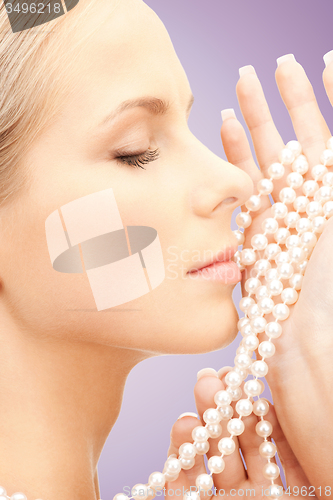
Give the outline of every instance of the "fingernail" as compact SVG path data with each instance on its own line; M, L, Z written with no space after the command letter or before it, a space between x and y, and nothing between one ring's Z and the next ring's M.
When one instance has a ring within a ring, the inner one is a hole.
M236 118L235 112L233 108L228 108L230 109L225 109L221 111L222 122L229 118Z
M206 376L216 376L214 377L218 378L218 375L215 369L211 368L207 368L200 370L197 374L197 380L198 380Z
M230 366L226 366L224 367L220 369L219 369L217 373L219 378L221 378L221 376L226 374L228 371L232 370L232 367Z
M256 74L256 72L253 66L251 65L247 65L240 68L239 69L239 76L241 77L245 75L246 74Z
M199 419L199 417L196 413L192 412L187 412L183 413L177 418L180 419L186 416L191 416L196 418Z
M323 56L324 61L326 68L333 60L333 50L332 50L328 52Z
M277 59L277 63L278 67L281 63L288 61L294 61L296 62L295 56L293 54L289 54L282 56L278 58Z

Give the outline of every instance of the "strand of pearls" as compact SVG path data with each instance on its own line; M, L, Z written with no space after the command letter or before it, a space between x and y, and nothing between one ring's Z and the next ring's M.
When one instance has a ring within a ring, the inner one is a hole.
M270 177L260 180L257 185L258 194L250 197L246 204L247 212L240 212L236 218L238 229L234 232L240 246L244 241L243 229L248 228L252 222L250 212L261 209L261 197L270 195L273 191L273 181L284 176L286 166L291 166L292 172L286 177L287 185L279 192L280 201L272 206L273 216L265 219L262 224L263 233L255 234L251 240L251 247L237 252L234 257L241 270L253 265L254 275L245 281L245 289L249 294L240 300L240 309L246 314L237 324L243 338L234 358L235 366L225 377L227 388L216 393L214 397L216 408L208 408L203 415L205 426L199 425L192 430L193 443L187 442L179 447L179 456L170 455L164 465L163 472L152 472L146 484L139 483L132 487L131 498L123 493L116 494L112 500L150 500L155 497L156 491L163 489L166 483L177 479L181 470L190 470L194 465L196 455L205 455L209 449L208 439L221 437L222 431L221 421L228 421L227 429L231 436L221 438L217 445L221 454L210 457L208 461L209 474L199 474L196 479L197 491L186 492L183 500L200 500L200 491L208 492L213 486L212 475L221 473L225 468L224 456L230 455L237 449L233 437L241 435L246 430L242 418L253 413L261 418L256 425L256 433L263 438L258 453L268 461L263 468L263 476L271 481L270 500L277 500L281 495L282 487L273 482L280 474L280 468L271 461L277 452L275 444L268 440L273 431L271 423L263 418L270 411L267 401L259 398L265 387L260 379L268 374L268 366L264 359L275 355L275 346L272 341L282 335L282 328L279 322L289 318L289 305L296 303L308 260L317 242L317 235L322 233L329 218L333 216L333 173L326 168L333 165L333 137L331 137L320 159L321 163L311 169L312 179L304 181L304 177L309 167L306 157L302 155L301 145L296 141L290 141L280 153L279 163L273 163L268 170ZM28 500L23 493L18 492L9 497L0 485L0 500ZM241 400L242 392L240 386L251 372L254 378L245 382L244 388L247 398ZM258 333L266 332L268 339L259 344ZM252 360L253 353L258 348L261 359ZM235 408L239 416L232 419L234 412L231 401L237 401ZM267 322L264 315L274 315L275 321ZM295 189L303 190L303 195L297 197ZM282 302L275 303L272 297L280 297ZM293 204L294 211L289 211L287 205ZM267 236L274 239L276 243L269 243ZM289 287L284 287L283 280L288 280ZM282 251L281 245L285 245L288 251ZM301 217L300 213L306 213L308 217ZM264 276L266 285L260 281ZM294 229L296 234L291 234L290 229ZM264 258L258 253L264 251Z

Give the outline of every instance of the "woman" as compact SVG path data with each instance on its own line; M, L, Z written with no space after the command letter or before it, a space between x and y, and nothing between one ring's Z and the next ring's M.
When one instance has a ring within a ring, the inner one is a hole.
M1 11L1 200L1 343L3 351L0 376L2 409L0 423L2 450L0 461L0 483L10 494L21 490L30 499L77 498L91 500L100 498L96 466L101 450L119 414L125 381L131 369L142 360L165 353L201 353L226 347L237 335L237 315L231 294L236 281L227 283L190 278L189 272L199 264L196 258L185 267L180 260L176 279L166 271L165 281L154 290L114 310L97 311L86 274L59 273L52 268L45 235L45 221L53 211L79 198L111 188L125 226L148 226L157 230L165 257L170 246L198 253L203 264L209 250L217 259L226 249L229 259L238 246L230 227L231 214L253 193L253 183L258 177L242 127L235 119L226 119L222 129L222 140L230 163L223 161L201 144L188 130L187 119L192 102L191 89L163 25L153 12L140 0L81 2L63 18L13 37L3 7ZM318 283L322 272L329 287L324 259L329 257L331 232L328 227L312 257L301 298L286 326L287 341L282 339L270 368L270 384L282 430L300 463L293 480L318 485L329 482L329 425L325 437L318 432L310 456L307 447L314 419L329 420L332 401L327 397L331 370L328 363L330 304L319 301L324 287ZM282 63L277 74L281 94L290 108L296 133L310 162L315 162L330 134L316 106L302 67L290 60ZM284 145L274 128L256 76L248 72L240 80L238 88L240 104L253 137L260 164L265 167ZM201 413L222 381L206 377L197 383L197 403ZM234 453L226 465L234 488L245 478ZM317 367L319 358L326 371L319 378L315 370L308 372L310 394L299 391L300 381L304 380L304 367ZM172 452L187 435L193 424L191 417L175 428ZM298 408L301 396L316 402L311 418ZM332 96L333 68L327 68L327 93ZM287 393L280 392L285 382L281 375L294 374ZM321 341L311 351L314 330L320 327ZM176 481L191 482L193 471L186 471ZM326 461L321 470L312 469L323 453ZM298 99L308 103L305 123ZM309 314L308 303L315 301L317 317ZM248 444L256 446L256 438L248 432ZM290 412L290 397L295 401L294 412ZM125 101L122 112L110 118ZM293 92L293 78L301 91ZM195 469L203 467L199 459Z

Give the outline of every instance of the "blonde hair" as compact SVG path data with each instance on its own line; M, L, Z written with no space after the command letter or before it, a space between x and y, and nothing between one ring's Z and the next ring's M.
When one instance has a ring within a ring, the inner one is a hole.
M75 89L69 77L71 65L76 54L84 49L85 44L96 29L89 33L74 45L72 33L82 20L88 16L91 9L97 2L92 0L81 0L78 5L66 14L48 23L13 34L3 1L0 7L0 205L9 203L27 182L29 178L28 169L22 167L28 149L61 109L64 98L69 96Z

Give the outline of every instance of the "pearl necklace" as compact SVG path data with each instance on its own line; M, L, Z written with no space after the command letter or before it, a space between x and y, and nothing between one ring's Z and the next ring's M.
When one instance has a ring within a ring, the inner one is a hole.
M286 178L287 184L279 193L280 202L272 204L273 217L266 218L262 223L263 232L252 236L251 247L235 253L234 260L240 269L253 265L255 275L246 280L245 289L249 294L240 300L239 308L246 315L239 320L237 326L243 338L234 358L235 367L224 376L227 388L216 393L213 397L217 407L207 409L202 416L206 426L198 425L192 431L193 443L183 443L179 448L179 456L170 455L164 465L163 472L155 472L150 475L147 483L133 485L131 498L123 493L116 494L112 500L152 500L157 490L163 489L166 483L177 479L181 470L190 470L194 465L196 455L205 455L209 449L208 438L218 438L222 433L221 421L226 420L229 437L223 437L218 443L219 455L212 456L208 461L209 474L199 474L196 479L197 491L186 492L182 500L200 500L200 491L208 492L213 486L212 474L220 474L225 468L224 456L230 455L237 449L233 437L241 435L246 430L242 418L254 413L262 419L255 426L256 433L264 439L259 448L260 455L268 460L262 470L263 476L271 481L270 500L278 500L283 492L283 487L273 482L280 474L279 466L271 461L277 450L275 444L267 439L273 432L272 424L263 418L269 411L267 400L258 398L265 388L261 378L268 374L268 365L264 360L274 355L276 346L271 342L282 334L282 326L277 322L286 320L289 316L289 306L297 302L308 260L317 242L317 235L322 233L329 218L333 216L333 172L328 172L327 166L333 166L333 136L320 157L320 163L311 169L312 180L304 180L304 176L310 167L298 141L290 141L280 153L279 162L271 164L268 170L269 178L262 178L257 185L258 194L250 197L245 204L248 212L241 212L235 217L238 228L234 233L240 246L244 241L244 233L239 230L248 228L252 222L251 211L255 212L261 208L261 196L269 196L273 191L273 180L280 179L284 176L286 165L293 170ZM23 493L18 492L9 497L0 485L0 500L28 500ZM240 386L250 373L255 377L243 384L247 399L241 399L242 393ZM265 332L269 340L260 343L257 335ZM239 417L234 419L231 401L237 401L235 407ZM253 351L258 348L261 359L252 360ZM269 322L263 317L267 314L273 314L275 321ZM267 235L272 235L276 243L268 243ZM275 304L272 298L279 296L283 302ZM297 196L295 189L302 188L304 195ZM284 288L282 280L289 280L289 287ZM264 251L264 258L256 257L259 251ZM285 222L285 227L279 225L278 219ZM288 251L282 251L280 245L285 245ZM287 210L292 203L295 211ZM291 228L296 230L297 234L289 233ZM260 281L263 276L266 281L266 286ZM300 212L308 215L301 218ZM272 266L273 260L277 266Z

